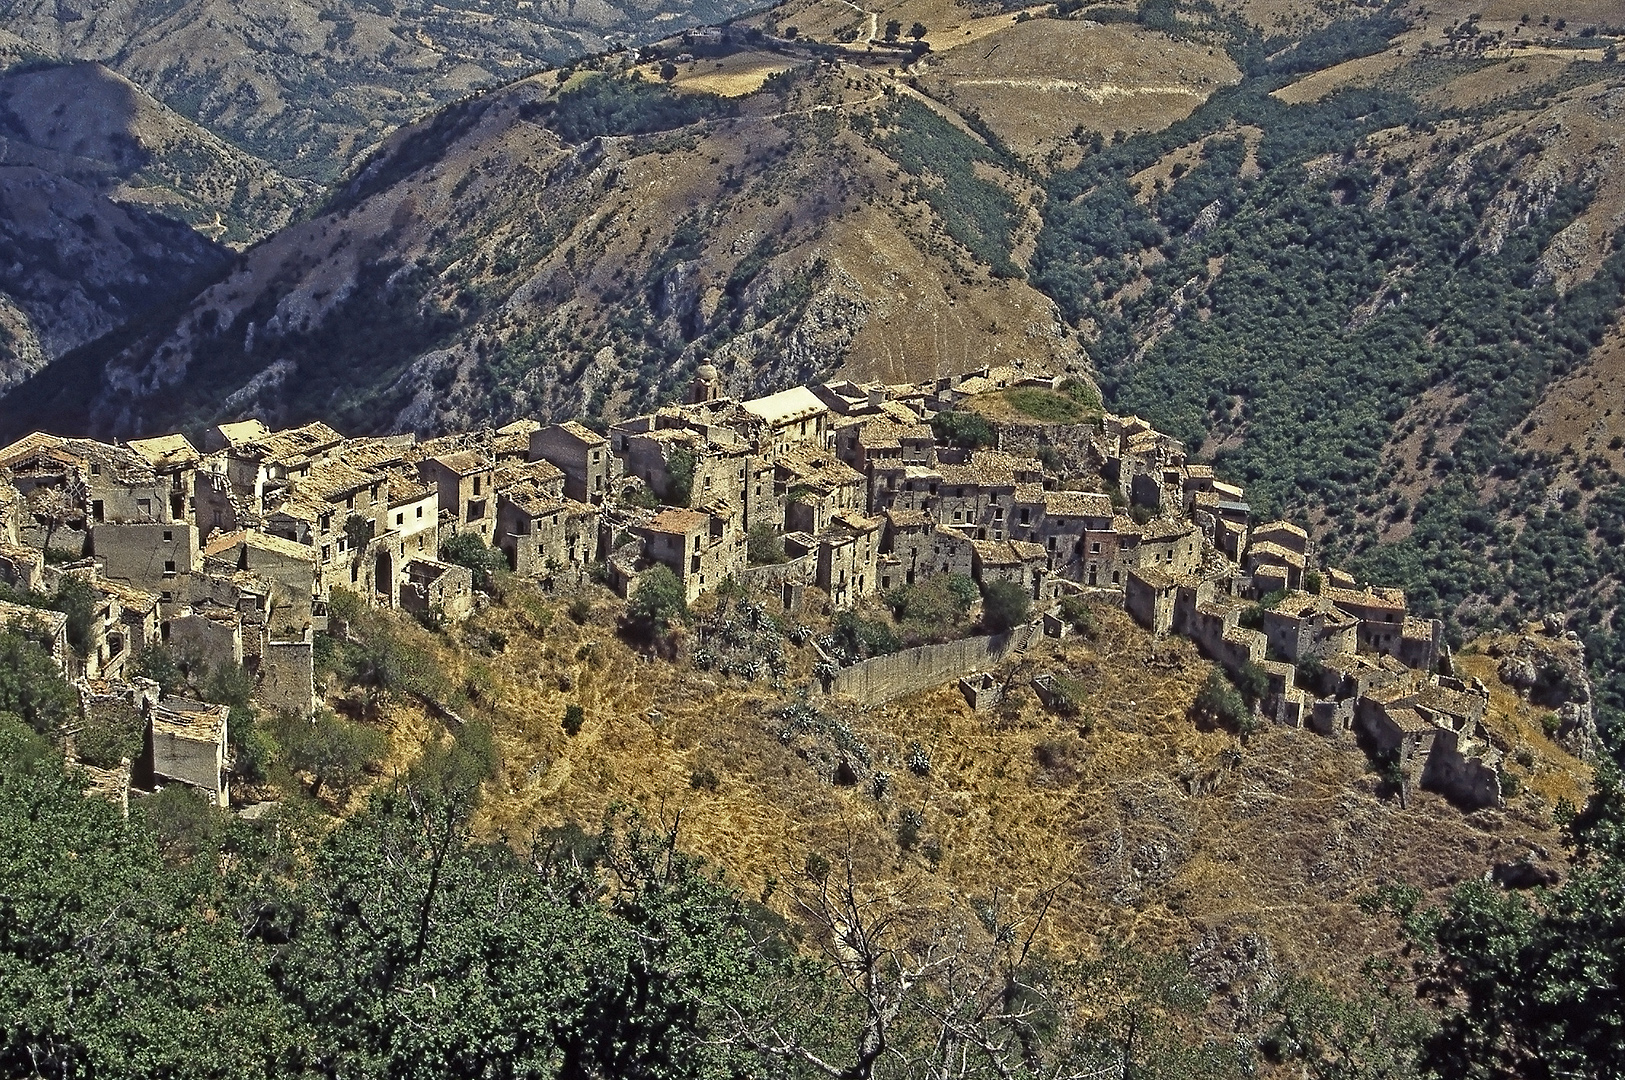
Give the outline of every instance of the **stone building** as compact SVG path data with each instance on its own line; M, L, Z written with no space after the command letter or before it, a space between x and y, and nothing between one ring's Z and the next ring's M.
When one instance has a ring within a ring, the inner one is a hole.
M199 546L197 527L189 522L139 523L134 522L106 522L93 526L90 539L92 552L101 565L103 575L155 593L174 592L179 577L197 572L201 567L202 554Z
M564 495L579 503L602 505L608 497L615 474L615 459L611 452L607 438L574 421L569 421L538 430L529 436L529 456L532 461L545 460L561 470L564 476Z
M829 427L829 407L812 392L804 387L794 387L780 392L740 403L745 411L761 419L766 427L762 448L781 455L804 445L822 449L826 446Z
M846 511L834 516L826 529L818 538L817 584L830 596L832 603L839 607L848 607L878 591L877 563L883 532L884 519L868 517L860 513Z
M1288 662L1352 655L1357 651L1357 621L1323 597L1292 591L1263 611L1263 631L1272 654Z
M399 592L399 603L403 610L416 615L438 612L446 619L456 621L467 617L474 609L474 590L472 574L467 568L431 559L415 559L407 563L405 578Z
M862 514L867 508L866 488L862 474L827 450L810 447L799 447L793 451L778 456L775 460L774 493L783 500L784 516L777 524L788 530L822 534L840 515L852 513Z
M495 465L491 459L476 451L464 450L427 459L419 464L420 474L425 482L437 489L439 511L453 533L467 531L477 533L489 545L494 538L496 518L496 500L494 486Z
M1034 600L1050 599L1048 553L1042 545L1020 540L972 540L972 575L979 585L986 586L996 581L1008 581L1020 587Z
M553 574L566 569L581 570L599 558L599 509L568 497L553 495L535 486L518 486L502 492L498 497L497 545L507 556L510 569L521 575Z
M229 808L229 783L227 769L228 724L229 707L172 697L158 701L150 706L149 749L152 773L157 780L183 783L197 790L216 806Z
M44 569L43 552L38 549L8 542L0 542L0 584L25 593L39 590L43 585Z
M664 510L633 530L645 538L647 559L667 565L684 585L686 599L691 603L708 589L715 589L726 577L745 566L744 546L740 538L726 528L727 522L713 515L693 510L673 508Z
M146 462L160 482L167 487L170 506L167 520L174 522L191 522L193 518L192 498L195 485L195 473L203 458L185 436L177 433L148 439L133 440L127 444L129 449Z

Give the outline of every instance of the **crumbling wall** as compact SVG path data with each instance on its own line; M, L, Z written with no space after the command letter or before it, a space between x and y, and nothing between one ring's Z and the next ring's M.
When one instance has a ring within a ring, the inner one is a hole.
M974 637L941 644L922 646L863 661L841 670L819 687L816 679L814 688L828 694L850 697L867 706L876 705L903 695L945 683L977 669L994 665L1012 652L1020 651L1042 636L1041 627L1027 624L1004 635Z
M244 658L243 634L239 623L212 619L196 614L177 616L169 622L168 644L177 655L192 664L203 663L211 669L224 665L241 665Z
M816 576L816 557L811 553L781 563L747 566L734 572L735 580L745 586L776 593L780 592L785 584L811 584Z
M1452 733L1442 733L1430 750L1421 777L1421 787L1441 794L1464 809L1471 810L1502 805L1499 754L1491 750L1481 756L1467 756L1462 754Z
M313 644L309 641L271 641L267 645L260 664L260 681L255 697L261 706L270 710L288 710L301 715L308 714L316 707L313 679Z

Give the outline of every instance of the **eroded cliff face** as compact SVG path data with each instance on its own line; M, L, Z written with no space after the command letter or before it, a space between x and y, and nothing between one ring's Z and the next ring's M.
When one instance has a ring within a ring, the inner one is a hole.
M137 206L190 225L210 240L240 249L283 227L319 192L313 184L293 180L163 105L129 81L97 63L27 65L0 76L0 160L8 165L31 166L62 176L127 206Z
M0 391L26 378L42 368L48 360L33 325L27 314L6 296L0 293Z
M166 304L182 300L230 266L232 245L241 247L287 224L311 191L158 104L127 81L97 64L25 66L0 76L0 292L5 298L6 358L0 362L0 388L16 383L48 362Z

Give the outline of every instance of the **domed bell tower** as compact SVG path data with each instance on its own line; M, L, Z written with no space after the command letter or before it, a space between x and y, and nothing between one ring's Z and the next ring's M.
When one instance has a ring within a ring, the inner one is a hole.
M720 371L711 363L707 361L700 364L696 370L690 390L689 404L700 404L716 400L720 396L721 384Z

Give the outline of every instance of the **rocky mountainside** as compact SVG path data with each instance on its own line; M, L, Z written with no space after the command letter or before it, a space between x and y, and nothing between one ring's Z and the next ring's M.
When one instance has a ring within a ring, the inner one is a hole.
M287 225L297 210L320 192L315 185L286 178L261 160L242 151L172 111L121 76L96 63L57 64L38 62L15 67L0 76L0 165L38 168L103 194L121 204L140 207L186 223L212 241L239 249Z
M670 395L704 356L719 363L734 393L766 390L835 370L900 382L1012 359L1077 370L1086 362L1078 336L1022 274L1041 224L1042 176L1035 146L1016 150L975 109L962 114L916 88L907 50L882 47L835 56L772 36L764 19L722 41L681 37L665 44L665 59L617 54L475 97L393 137L320 216L277 235L183 313L79 358L27 391L28 409L59 423L116 432L207 422L224 409L291 421L319 416L353 430L443 429L517 415L625 415ZM1030 97L1056 115L1094 97L1155 98L1162 124L1189 113L1211 89L1240 77L1223 52L1145 29L954 12L969 41L940 55L1008 46L1013 55L1048 37L1067 44L1031 62L1069 77ZM1100 60L1122 55L1135 61L1104 77ZM1094 111L1097 126L1115 122L1108 110Z
M0 74L0 328L0 387L19 380L49 361L204 283L230 266L230 246L240 247L285 226L314 189L293 181L161 105L124 79L95 63L60 65L34 60Z
M0 26L41 56L103 62L179 112L293 175L329 181L390 130L481 86L489 86L576 56L605 50L612 41L650 40L693 24L723 19L743 6L723 0L446 0L329 0L269 5L241 0L19 0L0 13Z

